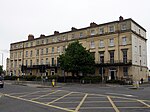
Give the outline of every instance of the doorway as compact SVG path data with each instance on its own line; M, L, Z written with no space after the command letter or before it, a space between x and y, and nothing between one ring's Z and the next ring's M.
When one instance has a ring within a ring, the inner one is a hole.
M111 79L111 80L115 80L115 71L110 71Z
M110 69L109 72L109 80L116 80L116 69Z

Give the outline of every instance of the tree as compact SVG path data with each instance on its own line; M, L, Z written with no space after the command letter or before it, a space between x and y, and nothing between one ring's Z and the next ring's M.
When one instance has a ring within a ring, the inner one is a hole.
M3 72L3 66L0 65L0 76Z
M80 44L79 41L76 41L74 42L70 44L69 44L67 49L65 49L65 53L59 56L60 67L64 70L68 72L72 72L73 77L75 73L78 77L78 73L81 72L84 74L82 75L88 74L86 73L93 74L95 71L95 66L94 68L95 63L94 61L95 59L93 55Z

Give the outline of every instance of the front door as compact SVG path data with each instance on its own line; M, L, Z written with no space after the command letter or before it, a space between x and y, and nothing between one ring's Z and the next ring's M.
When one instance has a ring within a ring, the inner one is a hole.
M115 80L115 71L110 71L111 79L111 80Z

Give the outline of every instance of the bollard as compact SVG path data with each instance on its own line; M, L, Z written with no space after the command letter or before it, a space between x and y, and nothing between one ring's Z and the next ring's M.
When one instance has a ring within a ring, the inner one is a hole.
M52 85L54 88L55 84L55 79L52 79Z
M139 81L136 81L136 87L139 88Z
M134 81L133 84L134 88L139 88L139 81Z
M17 79L18 83L20 79L18 77Z

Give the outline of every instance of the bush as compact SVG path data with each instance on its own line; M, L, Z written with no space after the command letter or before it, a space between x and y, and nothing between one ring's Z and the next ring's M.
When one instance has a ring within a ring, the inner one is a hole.
M17 80L18 77L16 76L6 76L5 75L4 80Z
M35 81L36 77L35 75L25 75L27 76L23 76L23 79L27 81Z
M83 81L84 79L84 83L100 83L101 81L101 76L85 76L87 77L83 77L81 80Z
M125 82L121 80L109 80L107 81L106 82L106 83L117 84L121 84L121 85L125 84Z

